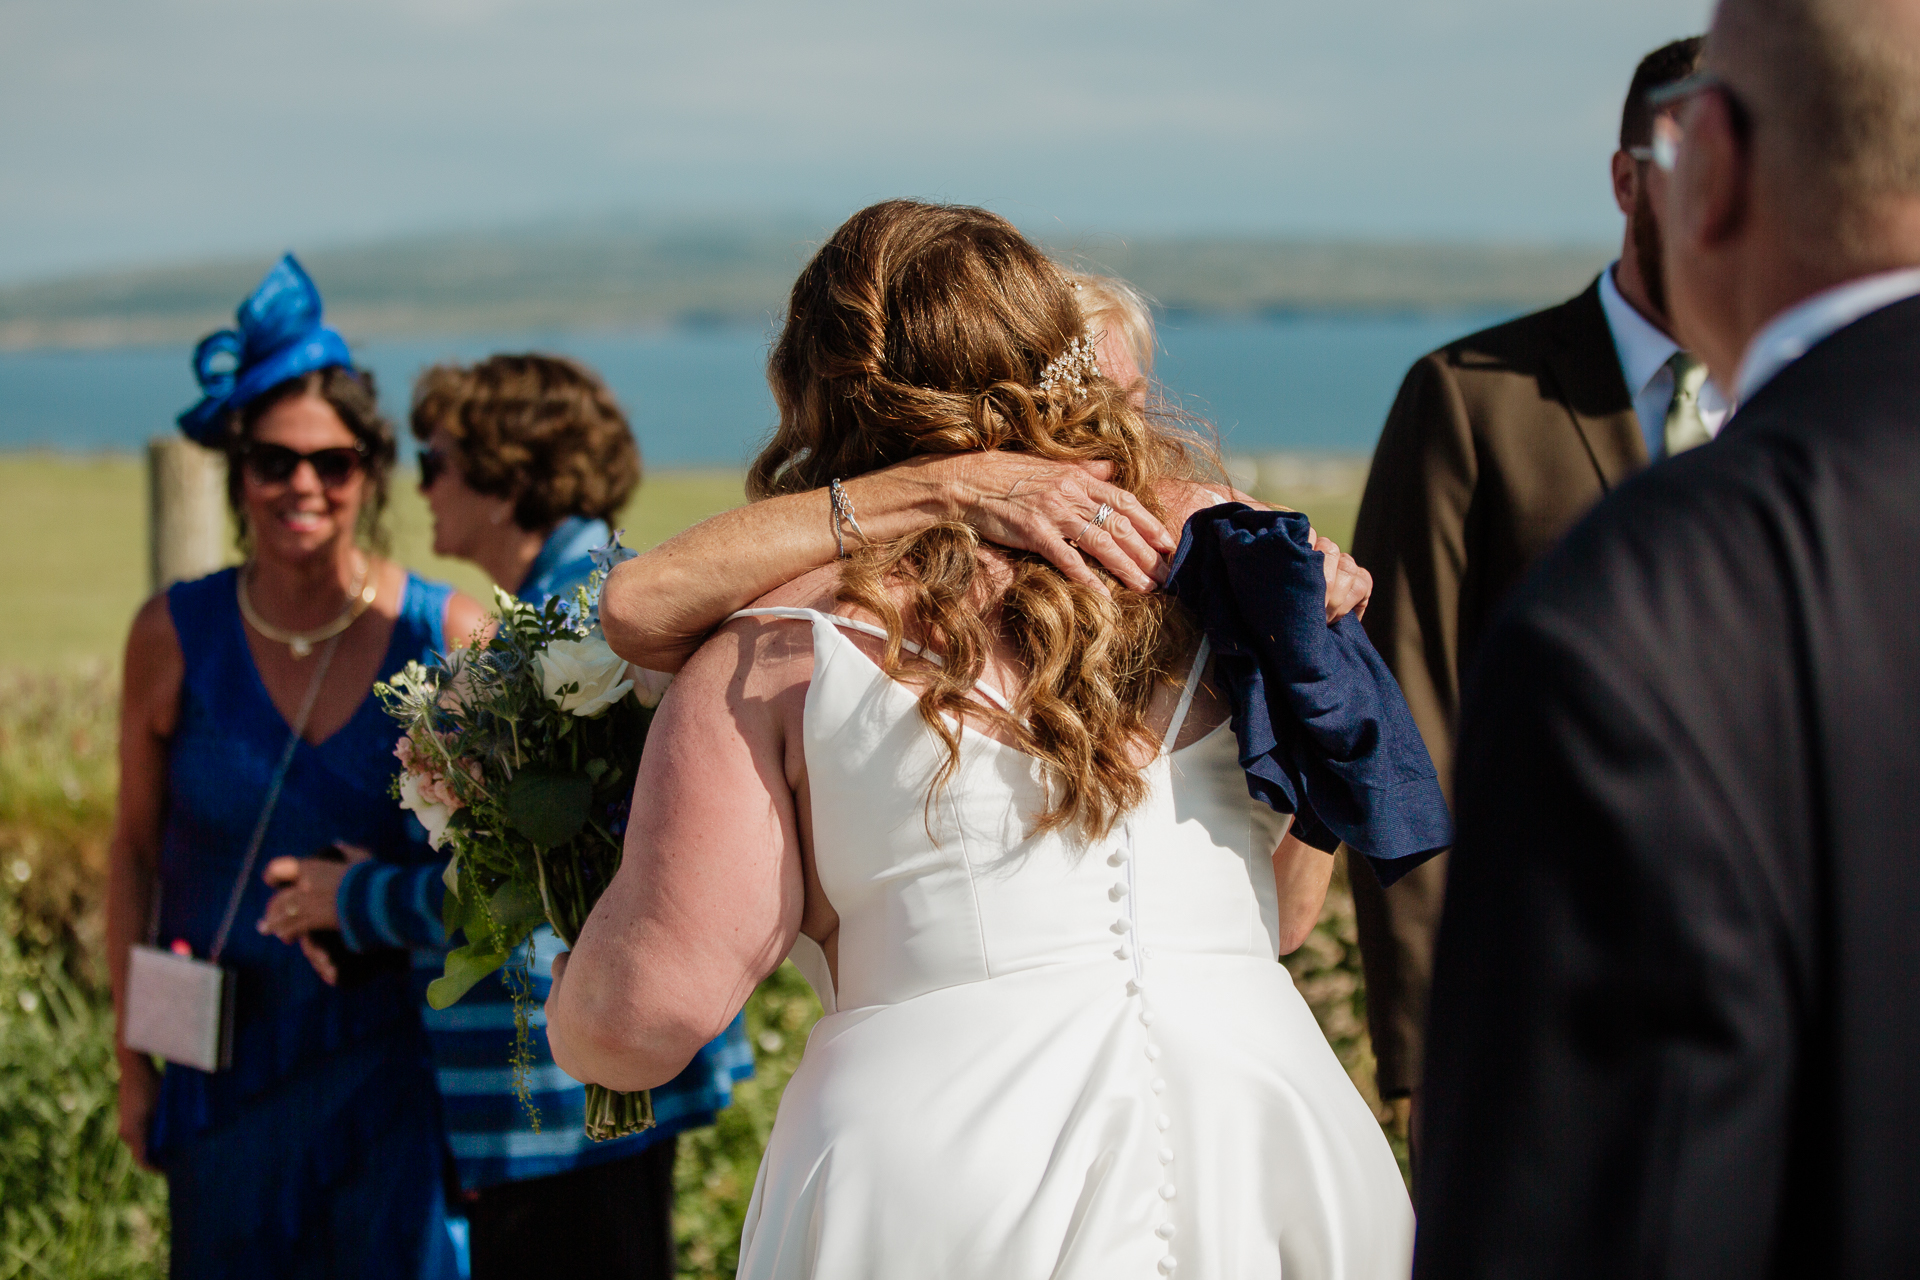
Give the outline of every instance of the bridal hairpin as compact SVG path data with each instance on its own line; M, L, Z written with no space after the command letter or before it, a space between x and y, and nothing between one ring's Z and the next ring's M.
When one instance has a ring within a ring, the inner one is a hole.
M1095 345L1090 337L1083 335L1072 340L1062 354L1047 364L1042 372L1038 386L1041 393L1050 393L1057 388L1073 391L1084 389L1092 380L1101 376Z

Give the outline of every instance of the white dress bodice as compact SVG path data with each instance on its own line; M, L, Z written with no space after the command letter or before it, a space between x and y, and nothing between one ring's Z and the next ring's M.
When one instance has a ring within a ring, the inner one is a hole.
M802 937L793 954L827 1009L783 1101L743 1240L741 1276L1164 1276L1172 1273L1277 1276L1291 1248L1294 1275L1405 1275L1411 1225L1404 1190L1386 1144L1277 960L1278 907L1271 858L1287 821L1249 798L1225 725L1149 766L1149 797L1102 840L1030 830L1047 792L1037 759L963 727L958 771L931 791L946 749L921 718L917 700L841 631L871 628L810 610L750 610L811 625L815 665L803 713L813 858L822 889L839 918L836 984L817 946ZM1197 681L1190 679L1166 739L1175 742ZM1206 1220L1246 1200L1230 1229ZM1255 1268L1197 1269L1233 1258L1260 1260ZM933 1117L966 1116L951 1129Z

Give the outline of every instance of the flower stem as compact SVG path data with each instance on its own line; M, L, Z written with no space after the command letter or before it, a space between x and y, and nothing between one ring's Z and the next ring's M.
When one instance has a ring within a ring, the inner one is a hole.
M593 1140L604 1141L653 1128L654 1122L650 1091L617 1092L597 1084L588 1084L586 1090L585 1133Z

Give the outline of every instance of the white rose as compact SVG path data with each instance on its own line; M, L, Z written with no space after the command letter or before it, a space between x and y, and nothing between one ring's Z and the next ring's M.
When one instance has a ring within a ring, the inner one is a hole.
M545 696L561 710L583 717L595 715L622 699L635 686L627 674L628 664L610 649L599 630L595 630L584 640L554 640L536 659Z
M674 678L673 674L633 666L628 670L633 681L637 699L643 707L652 708L658 705Z
M447 827L454 813L450 807L430 800L422 793L420 776L407 771L402 774L400 782L400 807L413 813L426 829L431 846L437 850L442 845Z

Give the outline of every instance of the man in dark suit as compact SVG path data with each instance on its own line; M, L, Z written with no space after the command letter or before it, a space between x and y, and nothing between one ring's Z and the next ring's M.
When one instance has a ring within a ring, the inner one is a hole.
M1679 87L1658 147L1668 283L1678 331L1743 403L1720 440L1634 480L1605 501L1531 577L1485 642L1466 697L1457 781L1458 833L1437 960L1423 1112L1418 1278L1920 1276L1920 505L1920 7L1911 0L1722 0L1702 75Z
M1627 220L1621 257L1588 291L1560 306L1466 338L1419 361L1405 381L1376 450L1353 541L1353 555L1376 583L1365 629L1401 684L1442 779L1450 787L1460 679L1498 607L1531 565L1612 488L1659 457L1706 441L1727 412L1701 368L1669 336L1657 214L1650 203L1649 164L1653 125L1645 94L1693 73L1704 41L1697 37L1658 49L1641 61L1629 88L1612 168L1615 197ZM1428 985L1448 860L1442 856L1385 890L1368 875L1353 881L1379 1086L1385 1099L1408 1095L1419 1083Z

